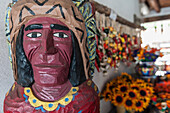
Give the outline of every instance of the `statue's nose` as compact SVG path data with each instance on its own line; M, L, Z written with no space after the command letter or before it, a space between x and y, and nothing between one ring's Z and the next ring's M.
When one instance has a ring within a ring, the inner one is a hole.
M42 35L42 43L43 53L49 54L53 54L57 52L57 51L54 45L53 33L52 30L48 29L44 29Z

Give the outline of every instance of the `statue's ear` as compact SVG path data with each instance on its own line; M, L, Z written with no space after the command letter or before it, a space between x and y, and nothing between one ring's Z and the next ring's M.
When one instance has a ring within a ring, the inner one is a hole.
M73 86L77 86L84 82L85 80L86 82L86 79L84 69L83 61L79 45L78 41L74 33L74 32L71 31L72 39L73 50L72 55L72 59L69 72L69 79L70 81Z
M20 30L16 41L16 55L17 71L17 83L24 87L28 87L31 86L34 81L33 74L33 72L32 67L25 54L23 46L23 42L24 30L24 25L23 25Z

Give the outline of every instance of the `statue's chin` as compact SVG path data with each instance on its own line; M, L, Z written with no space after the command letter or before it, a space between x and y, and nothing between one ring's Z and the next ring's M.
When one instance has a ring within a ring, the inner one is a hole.
M43 101L52 102L52 101L56 101L65 96L70 90L72 86L69 80L68 80L63 84L54 86L53 84L44 85L40 84L37 84L36 82L33 84L31 89L33 90L35 96L39 99Z
M41 75L36 75L38 76L34 78L35 82L36 83L43 86L47 87L54 86L58 86L64 84L68 81L68 78L64 78L63 76L57 77L53 75L49 74L39 74Z
M52 86L56 86L64 84L68 81L69 68L66 66L54 68L52 66L52 68L50 67L46 68L48 67L44 68L40 67L34 67L33 65L34 79L35 83L36 83L43 86L47 87L50 86L48 87Z

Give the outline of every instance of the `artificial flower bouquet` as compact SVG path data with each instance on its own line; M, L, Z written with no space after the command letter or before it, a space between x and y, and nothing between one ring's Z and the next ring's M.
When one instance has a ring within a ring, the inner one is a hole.
M133 56L137 62L143 62L143 64L147 64L145 65L150 64L146 62L155 62L158 57L162 57L163 55L160 51L160 49L155 48L151 48L151 47L147 45L148 46L143 47L145 48L136 49L133 54Z
M102 97L103 95L105 101L110 101L116 106L124 106L126 110L130 110L128 111L134 110L140 112L144 111L144 109L148 107L149 104L154 91L153 90L152 84L144 81L145 80L137 79L133 79L132 76L126 73L122 73L121 76L119 76L115 78L111 81L106 84L106 87L102 94Z
M155 48L151 48L148 46L144 46L146 47L135 50L133 56L136 61L137 64L136 69L137 73L142 76L154 76L154 75L158 68L157 67L154 63L158 57L162 57L163 55L160 51L160 49Z
M163 77L162 78L164 79L159 80L158 84L157 82L154 88L155 92L155 94L152 98L152 101L155 106L160 110L164 112L166 112L170 113L170 81L169 77L170 79L170 74L168 73Z

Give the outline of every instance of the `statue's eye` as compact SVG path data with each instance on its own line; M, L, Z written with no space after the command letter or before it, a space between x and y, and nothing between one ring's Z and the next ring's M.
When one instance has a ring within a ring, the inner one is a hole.
M66 34L62 32L56 32L58 33L54 33L53 36L61 38L66 38L70 37Z
M42 34L38 32L33 32L29 33L25 36L32 38L37 38L42 36Z

